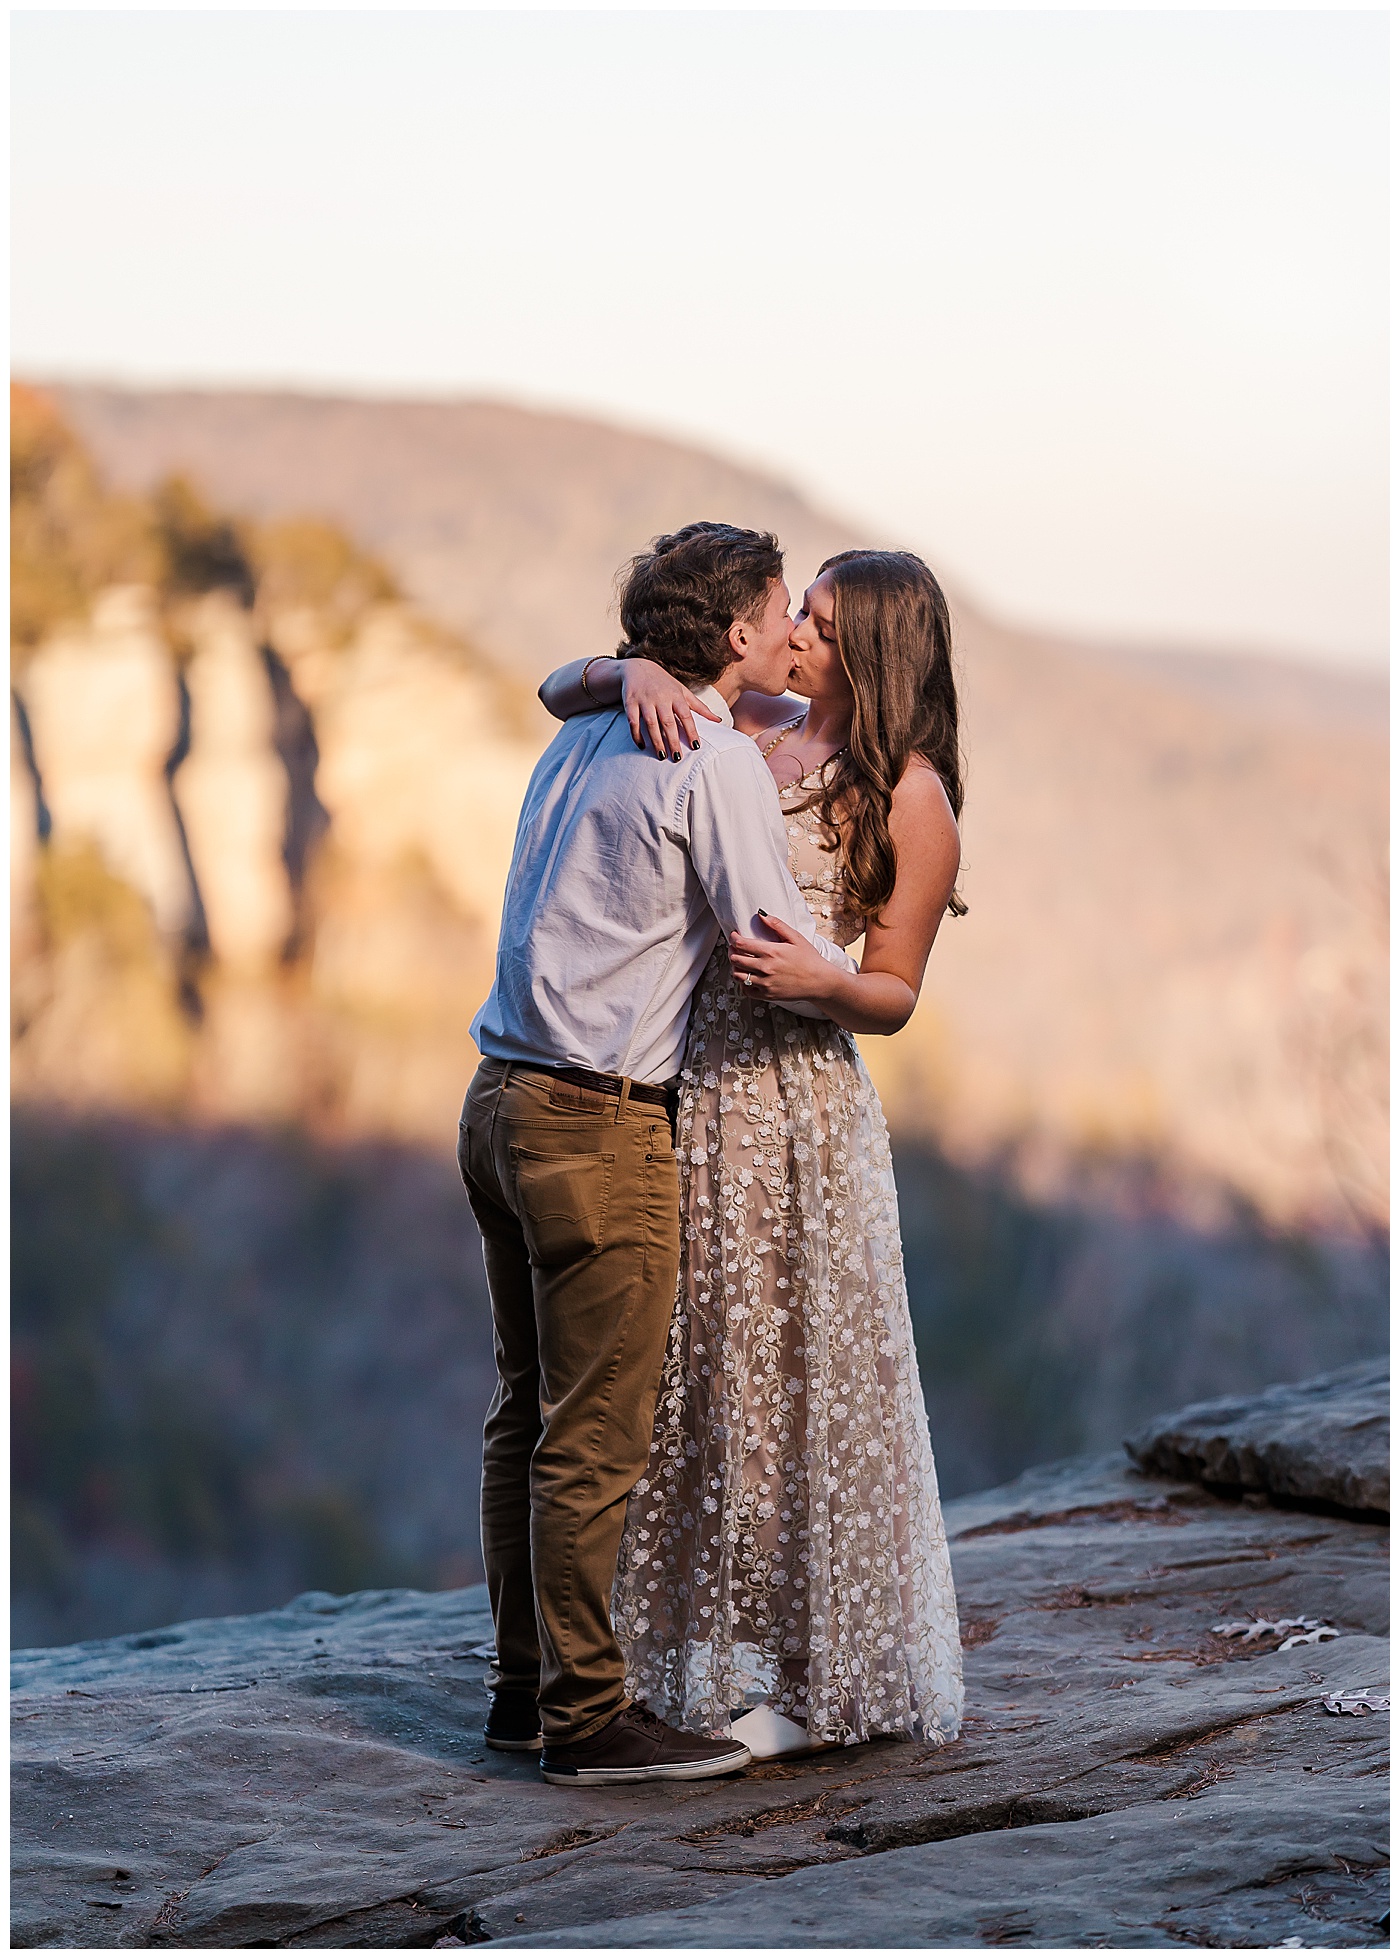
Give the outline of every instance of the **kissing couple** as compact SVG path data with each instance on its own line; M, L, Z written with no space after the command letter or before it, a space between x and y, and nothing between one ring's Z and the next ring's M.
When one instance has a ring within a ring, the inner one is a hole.
M956 1604L909 1317L888 1129L852 1033L893 1034L910 1018L941 918L956 910L961 784L948 606L930 570L910 553L858 551L828 559L793 619L780 549L772 535L705 521L660 538L632 562L621 593L620 653L560 668L540 691L563 725L535 769L524 802L506 891L494 986L471 1028L482 1058L463 1105L457 1158L484 1244L499 1381L485 1423L480 1525L496 1644L485 1738L492 1748L536 1752L546 1781L588 1785L716 1777L763 1758L881 1735L950 1740L959 1730L963 1692Z

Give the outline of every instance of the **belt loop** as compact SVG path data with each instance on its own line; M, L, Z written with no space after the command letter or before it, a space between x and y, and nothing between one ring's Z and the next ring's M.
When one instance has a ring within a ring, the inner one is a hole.
M500 1103L511 1078L513 1063L506 1062L501 1080L491 1104L491 1115L489 1136L493 1146L500 1112Z
M620 1125L623 1121L629 1104L632 1082L630 1078L622 1077L615 1122Z

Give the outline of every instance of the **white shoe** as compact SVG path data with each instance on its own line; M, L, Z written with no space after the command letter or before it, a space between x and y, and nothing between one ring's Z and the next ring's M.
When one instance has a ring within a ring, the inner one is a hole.
M764 1702L732 1721L725 1731L729 1737L747 1746L754 1761L804 1753L821 1745L812 1740L806 1727L783 1716Z

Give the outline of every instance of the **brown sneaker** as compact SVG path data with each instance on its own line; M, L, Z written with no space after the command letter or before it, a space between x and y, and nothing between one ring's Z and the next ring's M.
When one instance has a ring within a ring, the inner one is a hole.
M546 1743L541 1759L541 1771L546 1781L559 1784L592 1785L667 1780L696 1780L733 1773L746 1767L752 1759L748 1746L728 1740L695 1735L673 1728L640 1704L624 1708L600 1730L578 1743Z

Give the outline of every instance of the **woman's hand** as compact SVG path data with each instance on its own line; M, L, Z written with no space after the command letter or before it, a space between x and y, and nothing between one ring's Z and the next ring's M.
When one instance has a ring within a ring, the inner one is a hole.
M722 719L660 665L640 656L618 660L622 683L622 702L635 742L644 748L643 729L658 757L679 763L684 746L696 750L700 745L693 720L697 714L716 722Z
M683 747L699 748L693 718L697 714L716 722L722 719L658 664L641 657L622 659L598 657L570 662L551 673L537 690L543 706L559 720L623 706L637 747L646 748L643 730L659 758L680 761Z
M757 998L778 1002L796 999L820 1005L830 991L832 978L837 969L798 931L781 920L759 912L772 938L760 941L733 931L729 936L730 964L741 984Z

